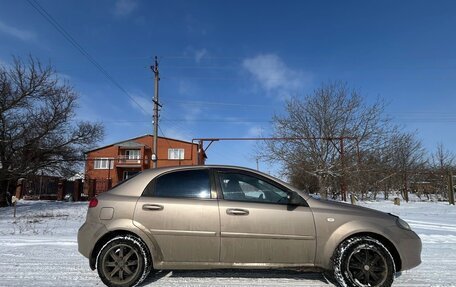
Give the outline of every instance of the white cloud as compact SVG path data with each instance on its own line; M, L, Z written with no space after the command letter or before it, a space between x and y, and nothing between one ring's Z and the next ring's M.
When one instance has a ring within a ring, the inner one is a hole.
M296 93L303 89L306 84L310 81L310 75L299 70L295 70L289 67L283 62L281 58L274 54L261 54L251 58L245 59L242 64L243 68L255 79L257 84L270 95L275 95L280 98L285 98L290 96L291 94Z
M264 133L264 131L262 127L256 126L251 126L248 130L246 136L247 137L259 137L263 135Z
M182 124L188 125L192 123L199 118L202 112L202 108L199 106L182 103L183 104L170 104L164 105L162 111L161 109L161 114L164 120L182 120Z
M183 109L185 109L184 119L188 121L193 121L199 118L199 114L200 115L202 110L201 107L197 106L183 106Z
M200 63L200 62L204 57L208 55L208 51L205 49L199 49L201 50L196 50L195 53L195 61L196 63Z
M185 23L186 23L187 33L188 34L192 36L206 36L208 33L208 29L207 29L205 24L201 22L200 18L194 16L190 14L187 14L184 19Z
M209 51L205 48L200 48L198 49L191 46L187 46L184 51L184 55L188 57L193 57L195 62L198 64L201 63L202 60L206 58L210 55Z
M183 79L182 79L178 81L177 87L178 93L183 96L187 96L186 97L194 95L198 93L198 90L196 85L191 81Z
M0 58L0 67L9 68L10 66L10 64L9 64L5 61Z
M133 101L131 98L130 101L130 105L134 108L141 112L142 114L147 115L152 115L153 113L153 107L152 100L147 98L143 96L137 95L132 95Z
M64 73L56 72L56 74L54 75L59 84L63 84L71 82L73 79L73 77L69 75Z
M165 137L182 140L189 141L193 140L192 139L192 137L189 131L190 130L184 130L180 128L179 129L173 128L162 128L162 132L163 131ZM162 134L161 130L159 134L162 135Z
M0 32L7 34L23 41L30 41L36 39L37 35L33 32L26 30L20 29L6 24L0 21Z
M138 4L136 0L117 0L115 3L114 12L113 10L114 15L119 16L126 16L130 14L137 8Z

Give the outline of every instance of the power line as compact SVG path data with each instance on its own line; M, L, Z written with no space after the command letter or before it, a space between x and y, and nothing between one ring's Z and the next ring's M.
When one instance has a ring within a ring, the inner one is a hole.
M189 69L193 70L198 69L204 69L223 70L234 70L240 68L237 66L199 66L196 65L192 66L166 66L165 69Z
M166 136L161 128L161 126L159 126L159 129L163 137L167 142L170 149L172 149L173 148L168 140L168 137ZM222 155L221 153L215 152L215 153L220 156L218 157L226 158L226 155ZM191 151L191 152L193 156L193 148ZM162 116L162 121L164 120L166 121ZM182 127L180 124L179 126L182 128Z
M272 122L272 120L256 119L213 119L208 118L204 119L168 119L164 121L173 122L205 122L209 123L213 122L232 123L244 123L263 122Z
M180 80L184 79L199 80L212 80L231 81L243 81L246 80L242 78L226 77L203 77L183 76L179 77L175 76L164 76L163 79L168 80Z
M28 3L40 14L65 38L70 44L74 47L85 57L116 87L124 93L143 111L147 113L145 109L120 85L92 56L62 27L36 0L27 0Z
M267 123L272 122L272 120L260 119L212 119L208 118L202 119L178 119L180 118L174 119L169 119L162 117L161 121L166 122L197 122L218 123ZM109 121L101 121L104 123L149 123L149 121L143 120L113 120Z
M171 129L180 130L187 130L188 128L183 124L178 122L172 122L168 120L165 116L161 116L162 122L168 122L168 127L169 125Z
M181 60L195 60L196 57L194 56L189 56L171 55L167 55L163 56L160 56L160 59L169 59L176 60L174 59ZM241 60L244 58L240 57L232 57L226 56L228 57L218 56L205 56L200 59L202 60L206 59L209 60L233 60Z
M228 119L206 118L192 119L178 118L170 119L162 117L162 122L206 122L207 124L216 123L271 123L274 121L271 119ZM412 123L452 123L456 122L456 118L450 118L446 119L440 118L420 118L422 119L414 118L397 118L396 120L401 122ZM103 123L149 123L149 121L143 120L112 120L106 121L102 120Z
M171 149L173 148L170 143L168 139L165 135L163 131L159 125L158 127L163 137L166 141L170 149Z
M165 101L168 102L173 102L182 103L190 105L214 105L227 106L254 107L256 108L261 107L273 107L275 106L269 105L254 104L236 103L222 102L202 101L195 101L185 100L173 99L169 99Z

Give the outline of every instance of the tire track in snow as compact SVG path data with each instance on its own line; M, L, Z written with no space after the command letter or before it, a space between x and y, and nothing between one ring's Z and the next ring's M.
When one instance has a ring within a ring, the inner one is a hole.
M435 230L439 230L452 231L456 232L456 225L452 224L447 224L431 222L421 221L409 220L405 220L413 227L427 229Z
M80 287L99 286L104 286L98 276L97 271L91 271L88 264L88 260L78 253L74 239L52 238L23 238L0 237L0 271L0 286L16 287L23 286L41 287L54 286L76 286ZM160 271L155 277L151 276L140 286L163 287L179 287L184 286L193 287L224 286L252 286L256 287L263 286L276 287L295 286L332 286L325 282L323 276L317 273L306 273L294 271L278 270L268 270L264 271L256 270L227 270L225 271Z

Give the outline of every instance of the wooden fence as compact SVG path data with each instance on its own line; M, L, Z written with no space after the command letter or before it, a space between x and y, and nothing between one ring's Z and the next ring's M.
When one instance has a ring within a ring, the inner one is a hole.
M41 200L64 200L67 195L67 199L75 201L85 200L88 198L83 193L83 183L82 179L71 181L55 177L43 176L38 176L19 180L16 185L15 195L18 199Z

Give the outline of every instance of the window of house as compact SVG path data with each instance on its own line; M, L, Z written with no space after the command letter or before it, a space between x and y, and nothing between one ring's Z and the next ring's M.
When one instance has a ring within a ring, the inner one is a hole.
M126 180L134 176L140 172L139 170L137 171L124 171L123 174L123 180Z
M140 159L140 150L127 150L126 149L125 154L126 159L133 160Z
M112 158L96 158L94 162L94 169L113 169L114 161L114 159Z
M183 160L184 158L184 149L168 149L168 159L173 160Z
M198 198L205 199L210 198L210 179L208 170L186 170L182 171L177 171L163 175L156 179L155 186L153 191L146 188L145 195L148 196L165 197L188 198Z

